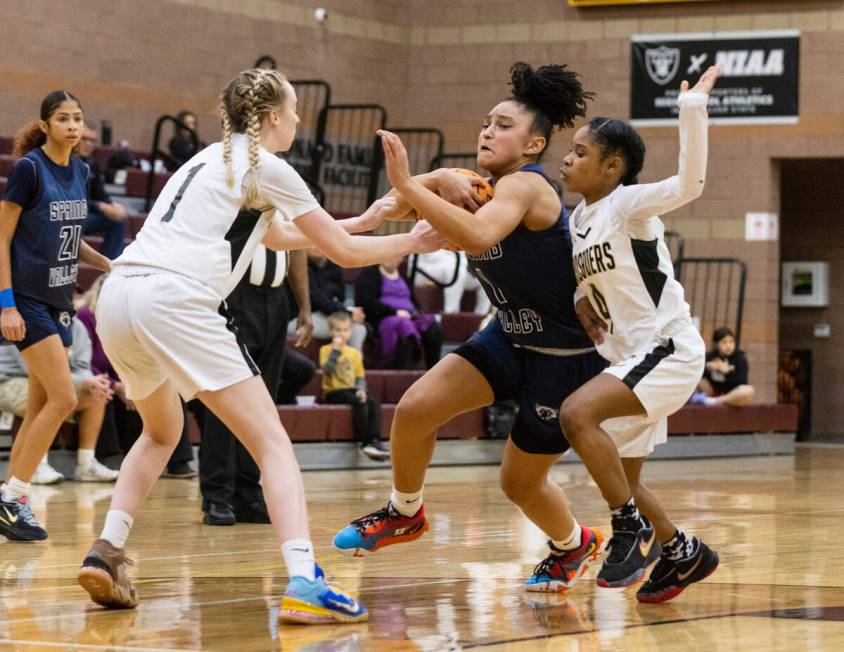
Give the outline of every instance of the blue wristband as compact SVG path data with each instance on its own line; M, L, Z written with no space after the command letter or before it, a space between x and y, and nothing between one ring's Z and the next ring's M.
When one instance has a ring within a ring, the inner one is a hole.
M13 290L12 288L7 288L0 291L0 309L10 308L14 308L16 307Z

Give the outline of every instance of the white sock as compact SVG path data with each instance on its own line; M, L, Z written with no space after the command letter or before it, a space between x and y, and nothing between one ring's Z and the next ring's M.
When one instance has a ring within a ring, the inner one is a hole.
M77 464L81 466L87 466L93 461L95 457L95 453L94 449L85 449L79 448L77 452Z
M313 546L311 540L299 539L291 539L284 542L281 547L282 552L290 579L295 576L300 576L312 581L315 579L315 560Z
M49 464L48 458L48 454L45 454L42 459L40 463L41 464Z
M18 500L24 497L28 494L31 484L28 482L23 482L13 475L8 483L4 484L2 490L2 501L7 502Z
M123 549L133 523L133 517L125 511L110 509L107 513L103 529L100 538L108 541L115 547L119 549Z
M418 492L406 493L400 492L393 487L390 497L390 502L395 510L400 514L407 517L412 517L417 513L422 505L422 497L423 491L421 488Z
M565 551L575 550L581 545L582 533L582 529L579 523L575 521L574 527L568 537L562 540L552 540L551 542L555 548Z

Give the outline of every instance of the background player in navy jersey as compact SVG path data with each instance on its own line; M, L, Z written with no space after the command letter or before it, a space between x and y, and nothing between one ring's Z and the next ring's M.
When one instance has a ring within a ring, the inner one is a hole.
M396 410L391 433L394 487L386 507L353 522L337 534L333 543L339 550L372 552L383 546L419 538L428 527L422 504L423 479L434 449L437 429L458 414L513 398L521 407L505 449L500 482L505 493L549 538L550 553L525 584L529 591L559 590L571 586L596 557L602 542L601 534L578 524L569 510L563 490L548 478L548 471L568 447L557 418L561 400L605 367L575 315L572 300L576 280L567 261L571 250L565 211L556 192L538 164L555 127L570 126L576 117L584 115L589 93L584 92L576 74L562 66L543 66L536 70L519 62L511 69L512 96L497 104L485 118L478 140L477 165L493 174L495 196L473 214L438 197L432 190L452 173L442 171L411 179L403 145L396 135L381 131L390 182L400 194L396 215L413 208L451 242L466 250L469 264L498 312L489 325L437 364L405 393Z
M11 170L0 207L0 326L4 339L18 347L29 369L29 389L26 413L13 445L6 483L0 488L0 534L11 540L26 541L47 539L47 532L37 523L26 498L32 477L40 461L48 450L61 424L76 407L76 395L67 360L66 348L71 344L72 296L80 260L105 271L110 269L110 262L80 239L86 215L88 167L72 153L84 129L82 106L68 91L54 91L45 97L41 105L39 121L23 129L16 145L16 154L21 157Z

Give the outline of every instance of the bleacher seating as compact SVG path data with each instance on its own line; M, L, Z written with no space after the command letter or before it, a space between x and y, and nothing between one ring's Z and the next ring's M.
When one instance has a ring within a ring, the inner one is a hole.
M149 173L143 171L135 168L131 168L127 170L125 190L125 194L130 197L145 197ZM153 197L157 197L170 177L172 173L156 173L154 176L153 189Z
M12 154L14 147L14 137L6 137L0 136L0 154L4 155L8 154Z

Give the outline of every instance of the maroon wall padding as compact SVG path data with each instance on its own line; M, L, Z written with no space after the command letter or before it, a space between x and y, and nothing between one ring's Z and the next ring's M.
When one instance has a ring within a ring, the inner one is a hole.
M107 169L108 161L115 155L125 150L116 146L101 146L96 148L92 154L92 157L103 172ZM131 156L135 159L139 160L144 159L149 159L149 151L130 150Z
M414 293L420 305L422 311L428 313L440 313L443 309L443 292L438 286L430 285L423 285L414 287Z
M0 154L12 154L14 147L14 137L0 137Z
M781 404L761 404L737 408L725 406L708 406L688 405L670 417L668 421L669 434L675 435L688 434L722 434L778 432L795 433L797 425L797 406Z
M11 170L16 160L11 154L0 154L0 177L8 177Z
M468 340L472 335L478 331L482 316L469 312L462 312L458 313L442 313L443 340L448 341L458 341L462 342Z
M330 340L319 340L313 337L306 347L295 347L296 337L294 334L287 337L287 345L311 360L319 367L319 350L321 346L330 342Z
M146 213L127 214L127 231L126 233L127 237L134 239L137 235L146 219L147 215Z
M146 192L148 173L137 169L132 168L127 170L127 174L125 188L125 195L132 197L144 197ZM156 173L153 185L153 198L157 197L164 187L172 173Z
M347 406L320 405L306 406L285 406L277 407L282 423L293 441L330 441L337 440L338 433L352 432L351 409Z
M77 283L83 290L87 290L91 285L103 272L84 263L80 263L78 268Z
M438 430L438 438L443 439L471 439L482 438L486 436L484 425L484 410L476 410L457 416Z

